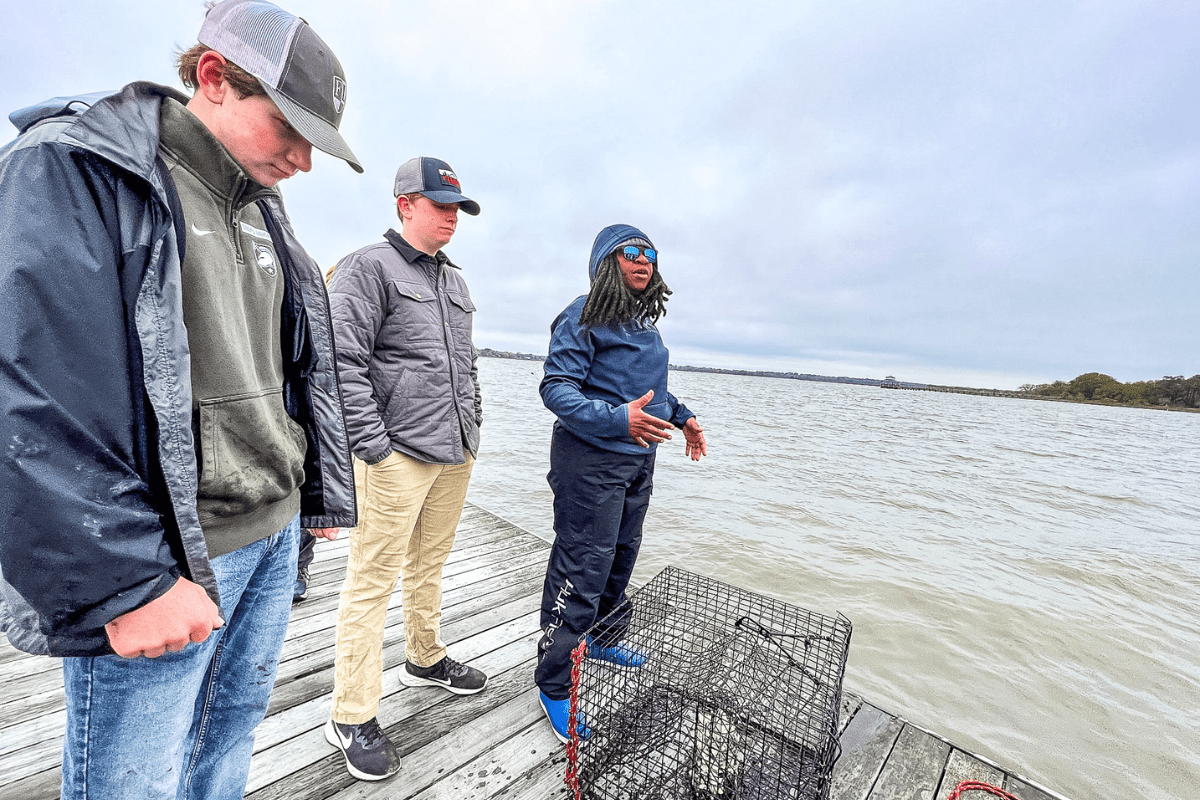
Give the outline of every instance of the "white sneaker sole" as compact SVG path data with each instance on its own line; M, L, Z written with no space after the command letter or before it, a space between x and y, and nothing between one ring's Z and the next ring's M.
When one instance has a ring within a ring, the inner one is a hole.
M554 724L549 711L546 706L541 697L539 695L539 703L545 715L548 722L551 726L552 732L557 739L564 744L569 743L569 736L565 736L558 731Z
M324 730L326 741L342 752L347 770L356 779L364 781L379 781L394 776L399 770L399 766L396 772L382 775L369 774L356 769L350 761L345 747L341 741L333 720L329 718Z
M480 692L487 687L488 677L480 687L472 689L456 687L437 680L413 675L402 667L399 671L399 681L406 686L414 688L428 686L438 687L457 695L472 695Z

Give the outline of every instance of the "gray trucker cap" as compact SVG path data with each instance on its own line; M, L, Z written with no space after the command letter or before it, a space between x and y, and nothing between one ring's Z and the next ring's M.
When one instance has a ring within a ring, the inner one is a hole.
M304 20L264 0L224 0L209 8L197 40L255 77L292 126L313 146L348 163L359 173L363 168L338 131L346 101L347 87L344 72L335 54Z

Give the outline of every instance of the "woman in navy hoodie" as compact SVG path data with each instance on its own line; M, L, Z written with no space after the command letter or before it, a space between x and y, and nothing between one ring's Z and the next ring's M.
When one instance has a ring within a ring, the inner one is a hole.
M609 617L608 627L589 643L587 657L633 668L641 666L646 656L620 641L628 616L626 590L641 543L643 522L651 495L657 443L670 439L672 426L683 429L687 455L695 461L707 453L703 433L693 413L667 391L668 352L655 325L671 293L658 272L658 251L643 232L625 224L602 229L593 245L589 267L591 290L570 304L554 321L540 394L546 407L558 417L552 433L550 483L554 496L555 540L547 568L541 612L542 635L535 675L543 708L559 739L569 739L570 652L596 620Z

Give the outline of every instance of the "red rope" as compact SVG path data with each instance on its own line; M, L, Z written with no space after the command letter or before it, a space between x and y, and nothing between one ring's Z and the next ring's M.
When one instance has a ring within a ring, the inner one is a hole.
M963 792L970 791L981 791L989 793L1006 800L1020 800L1013 795L995 786L983 782L970 780L961 781L945 800L959 800Z
M580 738L578 728L578 697L580 684L581 666L587 645L586 638L571 652L571 682L569 715L568 722L570 739L566 746L568 761L566 771L565 782L572 792L575 800L580 800L581 794L579 783L578 760L578 750Z

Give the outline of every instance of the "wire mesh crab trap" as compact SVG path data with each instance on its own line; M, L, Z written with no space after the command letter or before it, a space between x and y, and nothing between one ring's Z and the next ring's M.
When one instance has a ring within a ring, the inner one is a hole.
M577 648L571 698L585 734L569 744L568 782L574 785L576 797L594 800L827 800L829 776L836 756L841 689L852 626L845 616L826 617L675 568L667 568L633 595L629 606L600 621L588 634L594 647L616 647L621 661L646 659L637 667L623 666L582 656L587 643Z

